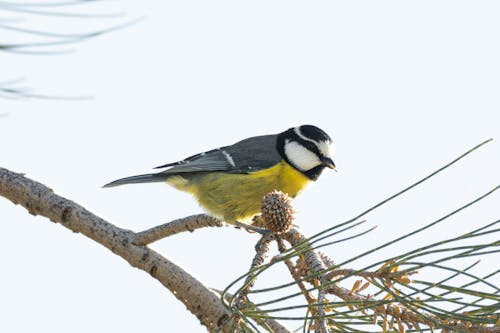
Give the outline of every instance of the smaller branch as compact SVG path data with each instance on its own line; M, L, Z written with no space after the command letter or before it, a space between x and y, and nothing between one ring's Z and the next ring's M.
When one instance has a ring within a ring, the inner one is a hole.
M269 328L270 328L272 333L292 333L292 330L284 326L274 319L267 317L258 318L260 322L261 321L263 325L261 326L265 326ZM224 293L224 292L220 290L212 289L214 291L219 294L219 295L224 296L225 301L230 302L231 302L234 297L234 295L230 293ZM262 310L257 307L255 307L255 311L261 312Z
M328 329L327 322L325 318L326 316L326 312L325 307L326 306L322 305L317 307L317 310L319 318L318 320L320 333L328 333ZM323 287L320 287L318 293L318 303L320 304L324 304L326 299L326 293L327 289ZM327 281L323 275L320 280L320 285L323 286L327 283Z
M330 280L336 277L353 276L358 276L366 278L379 278L380 276L379 272L361 271L353 269L343 268L341 269L336 269L329 272L325 275L326 278Z
M320 255L316 252L308 249L309 245L308 239L296 229L292 229L287 232L279 235L293 246L301 245L299 247L305 247L299 250L304 256L307 264L313 275L317 275L318 279L324 272L326 267Z
M322 287L328 283L324 276L326 266L321 256L315 251L310 249L310 244L306 237L296 229L292 229L279 235L293 246L299 245L306 248L299 251L303 253L305 261L315 280L318 284L318 295L317 304L312 310L317 313L318 318L316 320L317 331L321 333L328 333L328 327L326 318L325 299L327 288Z
M407 272L404 274L398 274L398 272L382 271L378 270L373 272L374 271L362 271L354 269L346 268L336 269L329 272L325 275L326 280L331 280L338 276L343 278L351 276L358 276L370 280L378 278L379 279L386 279L390 281L394 281L402 283L410 283L409 276L419 273L416 271Z
M248 276L246 277L243 289L237 295L235 303L238 309L243 309L246 305L251 305L253 311L260 311L258 308L253 306L248 300L248 295L255 282L255 276L256 278L255 270L264 263L269 254L269 244L277 237L272 233L269 232L264 234L255 246L256 254L252 261ZM274 333L290 333L291 331L272 318L267 318L254 318L257 324L270 330ZM230 294L225 294L225 298L229 298L231 303L232 302Z
M281 324L277 321L273 319L269 318L263 318L262 320L271 330L271 332L276 333L290 333L293 332Z
M258 233L262 235L265 235L270 233L270 231L264 228L251 224L244 223L236 221L234 224L235 227L245 230L250 233Z
M294 264L291 259L288 258L284 260L284 261L296 283L301 291L304 295L308 304L314 304L315 300L305 285L303 280L295 265ZM285 245L283 240L279 238L277 239L279 252L283 253L288 250Z
M394 304L381 304L377 306L370 306L371 303L378 301L367 296L357 294L346 288L336 285L332 285L328 287L328 292L351 304L358 303L355 307L360 308L372 308L375 317L379 315L387 320L387 316L393 317L397 321L401 323L417 325L422 324L435 329L442 329L449 328L461 332L500 333L500 327L496 326L493 327L481 326L474 324L469 325L465 322L452 321L432 315L427 313L423 313L416 309L406 306Z
M236 307L240 308L244 307L248 303L247 296L253 286L255 282L255 275L254 271L263 264L265 260L269 254L269 245L272 240L274 240L274 234L269 233L262 236L255 246L256 254L253 259L248 275L245 280L244 287L239 293L236 300Z
M133 240L133 244L143 246L172 235L186 231L193 232L194 230L206 227L221 227L225 225L225 223L213 217L203 214L194 215L178 219L149 229L141 232L136 233L136 235Z

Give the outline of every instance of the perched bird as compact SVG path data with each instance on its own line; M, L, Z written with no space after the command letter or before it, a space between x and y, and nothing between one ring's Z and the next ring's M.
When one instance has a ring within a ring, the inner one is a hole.
M274 190L279 190L294 198L309 182L317 180L325 167L336 169L332 158L332 139L320 128L310 125L303 125L286 130L279 134L251 137L230 145L198 154L177 162L166 164L158 167L167 169L157 173L134 176L116 180L103 186L110 187L126 184L157 182L165 182L180 190L193 194L199 202L211 215L228 223L245 222L260 212L262 198L268 193Z

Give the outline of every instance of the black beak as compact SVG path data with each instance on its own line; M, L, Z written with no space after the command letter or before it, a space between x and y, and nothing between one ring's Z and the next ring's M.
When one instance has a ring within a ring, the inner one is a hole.
M323 157L320 159L324 166L325 166L331 169L336 170L336 166L332 159L327 157Z

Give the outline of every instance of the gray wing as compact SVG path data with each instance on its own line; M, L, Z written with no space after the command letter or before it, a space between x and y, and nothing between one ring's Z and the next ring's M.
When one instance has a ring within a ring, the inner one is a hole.
M164 168L169 167L169 169L163 171L158 174L170 174L196 172L217 171L223 171L231 173L246 173L258 171L272 166L280 162L281 158L276 148L276 141L277 135L266 135L262 136L253 137L240 141L233 145L219 148L192 156L178 162L163 165L156 168Z

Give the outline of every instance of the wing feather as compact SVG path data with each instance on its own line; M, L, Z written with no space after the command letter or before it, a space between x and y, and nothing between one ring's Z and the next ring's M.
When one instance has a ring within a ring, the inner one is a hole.
M181 161L169 163L156 168L169 168L158 173L158 175L168 175L182 173L198 172L221 171L232 173L248 173L268 168L280 162L281 158L275 147L276 143L276 135L267 135L265 136L253 137L241 141L231 146L223 147L191 156Z
M157 168L170 167L170 168L161 172L161 174L169 174L182 173L193 172L216 171L225 171L231 168L231 165L227 159L224 155L221 150L217 149L211 151L191 156L184 160L178 162L167 164Z

